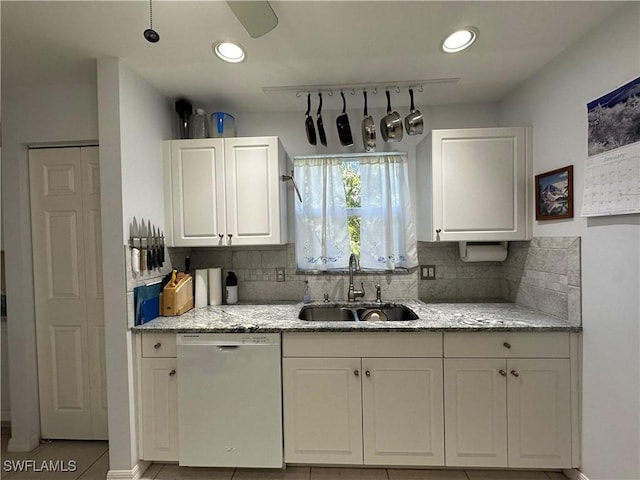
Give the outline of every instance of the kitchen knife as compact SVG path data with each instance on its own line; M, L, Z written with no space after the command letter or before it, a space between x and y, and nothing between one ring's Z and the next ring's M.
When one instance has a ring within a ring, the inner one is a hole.
M147 250L146 239L147 235L146 226L144 219L141 220L140 231L140 270L144 272L147 268Z
M131 253L131 265L133 273L139 273L139 251L137 247L136 249L135 242L135 238L138 232L137 222L134 216L133 221L130 225L130 231Z
M162 267L164 263L165 261L165 251L164 236L163 232L160 232L160 262Z
M152 230L150 220L148 220L147 239L147 260L148 270L152 270L155 268L153 256L152 251L153 253L152 238Z
M152 227L152 234L151 238L152 244L152 256L154 267L154 268L158 268L159 266L159 260L157 246L157 241L156 228L154 224Z

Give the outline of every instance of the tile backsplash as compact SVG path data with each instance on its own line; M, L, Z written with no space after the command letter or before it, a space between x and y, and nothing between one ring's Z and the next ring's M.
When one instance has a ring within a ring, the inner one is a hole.
M354 282L357 287L363 282L367 300L375 300L375 284L381 284L383 300L399 300L417 298L429 302L464 301L506 301L519 303L580 325L580 237L537 237L527 242L510 242L508 256L506 262L489 262L467 263L460 261L457 242L434 243L418 242L419 265L436 265L436 276L434 280L421 280L419 269L400 274L354 274ZM240 302L302 301L306 279L309 283L312 299L321 300L326 292L333 301L346 301L348 285L348 274L296 274L294 244L281 246L214 248L169 248L172 265L184 270L184 258L189 255L191 272L200 268L223 267L223 279L230 269L238 276ZM285 267L285 282L276 282L276 270L280 267Z

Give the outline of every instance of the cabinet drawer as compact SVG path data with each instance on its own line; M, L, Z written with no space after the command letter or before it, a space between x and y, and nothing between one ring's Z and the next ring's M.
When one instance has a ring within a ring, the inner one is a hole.
M173 333L144 333L142 336L142 357L169 358L173 358L177 356L176 341L176 335Z
M471 332L468 333L444 333L444 357L451 357L465 358L482 357L533 358L568 358L570 350L569 333L565 332Z
M442 334L438 332L425 332L407 333L403 332L331 333L315 332L311 333L284 333L282 342L283 356L288 357L427 357L442 357Z

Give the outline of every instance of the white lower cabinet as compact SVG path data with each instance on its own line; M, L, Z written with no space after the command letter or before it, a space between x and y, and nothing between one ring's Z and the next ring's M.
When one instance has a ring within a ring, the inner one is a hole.
M478 358L444 358L444 373L446 466L533 468L572 468L571 362L568 358ZM448 351L463 355L465 351L470 352L469 357L506 355L513 357L520 355L546 357L551 354L569 357L569 334L546 334L550 342L546 346L544 335L537 337L533 334L511 334L506 341L497 341L500 334L470 334L445 334L445 357ZM465 350L463 343L474 343L473 349Z
M284 357L283 362L283 383L285 458L286 463L360 464L371 465L444 465L444 441L441 343L436 340L438 358L398 357L330 357L331 352L337 355L345 354L335 345L345 341L345 334L336 335L337 342L333 346L327 345L326 357ZM354 334L348 341L354 354L370 352L366 337L357 338ZM395 334L388 345L389 351L398 352L394 342L403 340ZM309 356L323 352L322 343L317 343L314 352L306 351ZM380 355L384 355L384 342L379 338L374 340L376 347L383 345ZM289 348L286 334L283 339L283 349L286 353ZM432 334L427 343L438 338L441 334ZM321 340L331 342L331 336L327 333ZM405 354L412 355L410 347Z
M178 430L177 359L175 355L175 334L143 334L142 346L140 393L139 399L140 403L139 410L141 417L141 428L140 455L141 459L149 461L178 461Z

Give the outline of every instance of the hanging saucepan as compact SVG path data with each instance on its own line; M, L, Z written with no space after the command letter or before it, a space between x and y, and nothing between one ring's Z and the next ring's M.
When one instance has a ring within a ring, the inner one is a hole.
M322 94L323 93L319 92L319 106L317 112L317 122L318 134L320 139L320 143L324 146L327 146L327 141L323 123L323 120L321 116L322 104Z
M380 123L381 134L384 141L387 142L397 142L402 141L403 133L402 119L397 111L391 111L390 94L386 89L387 105L387 115L383 117Z
M346 111L346 102L343 91L341 95L343 103L343 109L342 113L337 117L336 122L339 137L340 141L343 146L353 146L353 140L348 118Z
M305 122L305 128L308 141L311 145L316 145L317 141L316 140L316 134L313 119L309 114L311 109L310 93L308 93L307 100L307 106Z
M405 118L405 127L408 135L417 135L423 133L423 117L420 111L415 109L414 100L414 96L413 91L410 87L409 91L410 97L410 112Z
M367 92L365 91L363 92L364 98L364 117L362 123L362 132L363 144L366 152L375 151L376 145L376 138L375 123L372 117L368 115L367 102Z

